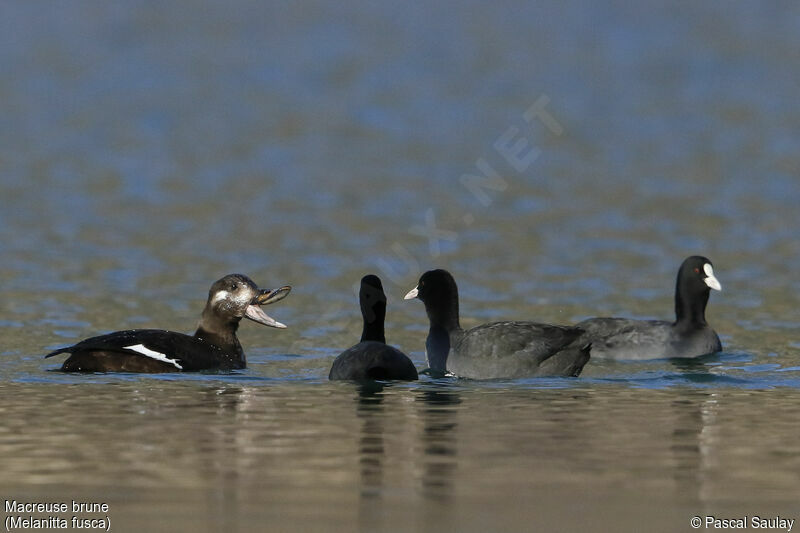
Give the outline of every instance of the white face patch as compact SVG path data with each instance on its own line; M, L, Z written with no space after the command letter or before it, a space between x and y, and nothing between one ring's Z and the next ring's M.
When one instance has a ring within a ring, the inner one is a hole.
M418 297L418 287L416 287L410 291L405 295L404 299L407 300L413 299Z
M227 291L221 290L223 291L218 291L214 296L212 300L212 304L215 304L220 301L224 300L229 297L229 292Z
M124 347L124 349L130 350L151 358L174 365L174 366L180 370L182 370L182 366L177 362L177 359L172 359L168 358L163 354L149 349L142 344L138 344Z
M238 307L244 307L249 304L252 299L252 295L247 291L241 290L235 293L224 290L221 290L215 293L211 301L211 305L216 305L222 302L229 302L227 305L230 306L230 302L234 302L236 303Z
M704 272L707 277L703 280L709 288L716 290L721 291L721 285L715 276L712 265L708 263L706 263L703 268Z

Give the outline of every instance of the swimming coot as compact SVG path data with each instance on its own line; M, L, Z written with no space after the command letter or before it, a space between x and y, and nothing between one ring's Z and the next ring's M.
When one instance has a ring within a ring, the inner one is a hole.
M418 298L424 303L431 327L425 344L429 366L433 372L449 372L460 377L477 379L510 378L533 376L578 376L589 358L589 344L577 342L584 332L579 328L528 322L510 321L485 324L464 331L459 324L459 305L457 284L451 274L442 269L428 271L422 275L417 286L406 295L405 299Z
M409 357L399 350L385 343L384 326L386 307L386 298L380 279L374 275L368 275L362 278L359 295L360 304L363 321L363 328L360 342L342 353L335 359L329 374L329 380L418 380L418 372Z
M675 296L675 310L676 318L674 322L651 320L635 320L623 318L591 318L583 321L576 325L587 330L584 338L592 343L591 356L597 358L628 360L637 360L696 357L720 351L722 347L718 335L706 322L705 311L711 289L721 291L721 285L715 276L712 262L703 256L691 256L684 261L678 272Z

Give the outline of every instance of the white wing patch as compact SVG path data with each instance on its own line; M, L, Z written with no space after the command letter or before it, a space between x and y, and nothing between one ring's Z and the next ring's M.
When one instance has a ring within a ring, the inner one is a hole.
M133 345L124 347L124 349L130 350L141 354L154 359L174 365L178 369L182 370L182 366L177 362L177 359L172 359L168 358L163 354L149 349L142 344Z

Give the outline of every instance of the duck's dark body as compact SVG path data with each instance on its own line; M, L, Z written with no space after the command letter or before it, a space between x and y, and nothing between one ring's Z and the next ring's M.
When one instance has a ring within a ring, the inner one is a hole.
M385 343L384 327L386 307L386 298L380 279L374 275L368 275L361 279L359 298L363 320L363 326L361 342L344 351L335 359L329 374L329 380L418 380L417 370L408 356L399 350Z
M589 343L579 340L583 332L581 328L528 322L512 321L489 323L467 330L461 328L459 321L458 288L451 274L443 270L433 270L423 274L417 287L408 293L405 299L418 298L423 301L430 321L430 328L426 343L426 353L431 370L438 372L449 372L460 377L476 379L492 379L546 376L578 376L589 358Z
M149 373L209 370L228 370L246 368L246 360L240 345L233 349L229 346L227 351L201 338L163 330L147 329L121 331L90 338L82 341L72 346L54 351L45 357L50 357L63 353L69 353L70 357L62 364L62 371L81 372L145 372ZM145 350L163 355L168 361L162 361L146 355L129 347L141 347Z
M61 370L69 372L188 372L206 370L230 370L246 368L246 358L236 334L241 319L245 317L264 325L281 328L286 327L263 313L259 306L276 302L288 294L290 287L285 287L272 291L259 289L248 277L238 274L231 274L219 280L212 285L199 327L193 336L180 333L155 329L142 329L119 331L86 339L74 345L56 350L45 357L66 353L70 354L63 364Z
M593 318L582 321L576 325L586 330L583 339L592 343L591 356L598 359L643 360L670 358L689 358L702 356L720 351L722 347L718 334L706 323L705 312L711 289L721 290L721 286L714 275L712 263L703 256L693 256L686 259L680 267L676 283L675 300L676 321L672 322L655 320L636 320L624 318Z

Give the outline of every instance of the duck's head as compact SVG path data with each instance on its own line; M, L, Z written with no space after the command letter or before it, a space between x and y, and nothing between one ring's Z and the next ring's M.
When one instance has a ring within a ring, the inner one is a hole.
M224 322L238 322L244 317L263 325L278 328L286 328L286 326L267 315L260 307L274 303L286 297L291 290L291 286L284 286L277 289L261 289L247 276L240 274L229 274L215 282L210 288L204 316L210 314Z

